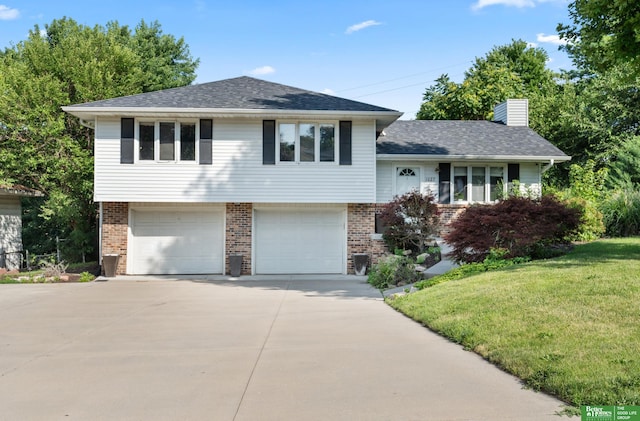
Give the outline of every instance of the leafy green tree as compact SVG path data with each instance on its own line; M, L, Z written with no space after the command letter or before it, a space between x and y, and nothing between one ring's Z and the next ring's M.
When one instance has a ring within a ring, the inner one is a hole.
M509 98L526 97L534 94L541 95L554 89L554 73L545 67L548 57L543 49L529 47L525 41L515 40L509 44L493 48L485 57L477 58L471 68L466 72L463 82L459 83L452 82L446 74L437 79L435 84L425 90L423 103L416 117L418 119L461 119L468 120L493 118L493 106Z
M630 63L634 75L640 75L640 5L637 1L621 0L573 0L568 7L570 16L574 24L569 25L559 24L557 29L561 37L569 42L565 47L578 67L598 72L605 72L613 66L623 63Z
M629 139L620 146L615 153L609 166L609 175L607 181L608 188L632 189L640 186L640 136L634 136Z
M0 183L8 184L19 183L45 192L46 200L25 200L25 246L36 250L41 245L51 245L56 235L68 239L65 244L69 251L67 259L75 259L94 250L95 240L96 208L93 202L93 131L81 125L79 120L61 111L62 106L189 84L194 80L198 60L193 60L183 39L163 34L157 21L149 26L142 21L134 33L127 27L111 21L106 27L80 25L72 19L63 18L46 25L43 32L37 25L30 31L27 39L0 53L0 167Z

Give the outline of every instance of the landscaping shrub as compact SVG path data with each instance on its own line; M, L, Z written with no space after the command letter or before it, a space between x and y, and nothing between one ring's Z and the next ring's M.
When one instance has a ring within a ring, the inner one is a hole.
M601 205L605 227L607 234L614 237L626 237L640 234L640 191L629 189L615 190L612 195L606 200Z
M579 210L580 214L580 223L578 228L571 237L572 240L581 241L593 241L601 238L605 231L605 227L603 213L599 210L596 202L578 197L571 197L565 200L569 207Z
M469 207L451 224L452 231L444 238L452 246L451 257L458 262L484 262L492 249L505 249L504 259L528 256L534 258L539 256L540 252L551 245L567 243L569 238L580 225L580 211L570 207L552 196L543 196L540 200L521 197L511 197L492 205L475 204Z
M404 285L416 282L420 280L420 274L415 269L413 260L406 256L400 255L390 255L380 260L377 264L372 266L368 276L368 282L377 289L385 289L399 285Z
M424 195L417 191L412 191L396 198L384 206L379 216L384 228L383 238L390 250L400 249L405 250L411 250L415 256L423 251L432 244L428 241L437 233L439 222L437 205L432 195Z

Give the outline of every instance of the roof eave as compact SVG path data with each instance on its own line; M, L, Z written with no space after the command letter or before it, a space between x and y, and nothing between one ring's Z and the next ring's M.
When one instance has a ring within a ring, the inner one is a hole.
M507 161L530 162L548 162L552 161L556 163L570 161L572 157L564 155L551 156L523 155L477 155L465 154L467 155L443 154L377 154L375 159L382 161L405 160L418 160L439 161L443 160L450 161L464 161L468 160L481 161Z
M307 118L336 119L351 119L360 120L375 119L377 123L377 129L382 130L404 114L395 110L383 111L353 111L329 110L247 109L217 108L167 108L145 107L85 107L67 106L61 109L85 121L93 120L98 117L134 117L177 118L205 116L209 117L226 118L242 117L249 118L270 118L277 119L302 117Z

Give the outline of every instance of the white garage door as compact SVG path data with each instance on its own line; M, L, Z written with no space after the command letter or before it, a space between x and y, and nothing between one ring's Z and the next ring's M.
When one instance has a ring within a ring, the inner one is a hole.
M344 209L331 209L297 210L285 209L260 209L255 211L255 271L259 274L336 274L344 272L345 225L344 218Z
M221 210L162 210L141 208L132 211L132 240L129 248L131 267L128 272L132 274L197 274L212 273L217 274L223 272L223 214Z

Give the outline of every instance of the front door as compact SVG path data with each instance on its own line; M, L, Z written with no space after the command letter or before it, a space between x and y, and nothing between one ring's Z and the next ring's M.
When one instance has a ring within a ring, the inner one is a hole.
M420 172L419 168L411 167L397 167L396 170L396 195L402 195L409 192L415 190L420 191Z

